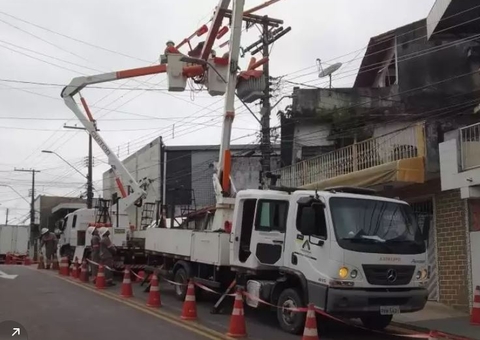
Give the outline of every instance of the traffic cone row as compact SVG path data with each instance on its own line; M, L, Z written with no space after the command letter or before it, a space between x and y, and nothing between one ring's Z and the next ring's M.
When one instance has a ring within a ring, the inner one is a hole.
M106 280L104 270L104 266L100 264L98 266L98 271L97 276L95 282L96 289L105 289L106 285Z
M243 301L243 297L242 290L238 289L236 293L234 304L230 321L229 330L227 334L228 336L236 338L245 337L247 336L246 330L246 326L244 314Z
M130 276L130 271L128 265L126 268L125 266L124 276L121 288L121 296L124 298L129 298L133 296L132 284Z
M309 303L307 312L305 325L302 340L317 340L319 339L318 334L314 305Z
M89 282L89 279L88 274L86 261L84 260L82 263L79 278L81 282Z
M63 276L69 276L68 258L66 257L62 257L59 266L59 274Z
M475 292L474 295L474 299L471 314L470 324L480 326L480 286L476 286Z
M150 283L149 298L148 296L147 306L150 307L160 307L161 305L161 300L159 287L157 275L153 275Z
M181 317L181 319L186 320L196 320L197 318L196 302L195 295L195 288L192 280L190 280L187 287L187 291L184 302Z

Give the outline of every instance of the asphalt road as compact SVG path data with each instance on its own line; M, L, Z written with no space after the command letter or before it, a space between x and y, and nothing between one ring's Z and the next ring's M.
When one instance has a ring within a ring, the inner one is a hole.
M34 267L8 266L0 266L0 271L10 274L19 274L15 279L0 279L0 321L11 320L18 322L27 330L30 339L41 339L58 340L68 338L72 340L97 339L124 339L161 337L165 339L216 339L223 338L228 329L231 307L234 301L228 301L224 313L212 315L210 310L215 301L215 296L203 295L197 304L198 322L180 322L182 303L174 298L172 285L165 283L161 284L162 307L158 310L145 307L148 295L138 283L134 283L134 298L124 299L119 296L121 284L98 292L92 284L82 284L77 280L61 278L53 271L37 271ZM298 340L302 337L288 334L279 329L274 313L245 308L248 339L267 340ZM402 338L386 334L377 334L335 322L326 322L319 330L321 340L393 340ZM389 329L391 333L409 333L405 330Z

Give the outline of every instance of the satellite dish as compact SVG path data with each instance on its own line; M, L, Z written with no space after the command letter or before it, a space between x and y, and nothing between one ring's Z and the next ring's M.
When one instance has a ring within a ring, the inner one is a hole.
M323 78L328 76L330 81L330 89L332 86L331 87L332 78L332 74L338 70L342 65L342 63L340 62L334 64L327 67L328 68L323 69L321 62L321 60L317 58L317 63L319 74L318 73L319 78Z

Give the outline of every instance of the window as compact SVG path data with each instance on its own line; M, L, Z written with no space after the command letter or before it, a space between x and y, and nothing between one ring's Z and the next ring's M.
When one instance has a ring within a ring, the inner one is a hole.
M286 228L286 223L288 208L288 201L262 200L260 200L257 206L257 213L255 226L255 230L266 231L276 231L285 232Z
M76 227L77 215L75 215L73 216L72 225L72 229L74 229Z
M297 220L296 222L297 230L307 235L311 236L315 236L320 238L327 239L327 229L324 206L320 205L314 205L310 206L299 206L297 214Z

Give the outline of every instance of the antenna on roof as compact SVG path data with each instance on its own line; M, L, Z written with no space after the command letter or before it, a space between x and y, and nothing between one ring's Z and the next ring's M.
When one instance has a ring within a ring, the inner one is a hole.
M332 86L332 74L338 70L343 64L340 62L334 64L327 67L328 68L323 69L321 61L321 59L317 58L316 60L319 74L319 78L329 77L329 87L331 90Z

